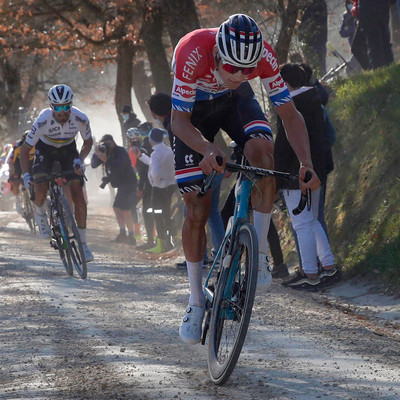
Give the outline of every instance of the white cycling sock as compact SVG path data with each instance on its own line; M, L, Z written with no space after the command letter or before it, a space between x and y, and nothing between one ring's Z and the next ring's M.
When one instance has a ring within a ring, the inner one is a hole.
M40 206L35 205L37 213L38 214L41 216L44 216L46 213L46 207L44 203L43 205L39 207Z
M268 234L270 223L271 213L264 213L256 211L253 211L254 228L257 234L259 245L259 253L267 255L268 245Z
M197 262L192 262L186 261L189 281L190 286L190 290L189 305L200 307L204 307L205 301L205 297L203 293L202 281L203 267L203 261Z
M78 229L80 236L82 244L83 244L87 243L86 232L86 228L78 228Z

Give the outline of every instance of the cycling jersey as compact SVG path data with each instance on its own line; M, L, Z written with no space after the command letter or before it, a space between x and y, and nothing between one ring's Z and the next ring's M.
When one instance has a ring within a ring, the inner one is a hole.
M26 139L25 143L31 146L35 146L39 140L48 145L58 148L71 144L75 139L78 132L80 132L81 136L84 141L90 139L92 135L90 125L88 118L85 114L75 107L71 107L71 112L68 121L61 125L53 116L53 110L49 108L42 111L34 123Z
M191 113L191 122L202 134L208 141L213 142L215 136L221 127L239 146L244 146L247 141L254 138L260 138L273 141L271 127L248 82L244 82L235 90L230 90L224 83L217 70L213 50L216 43L217 28L213 29L199 29L188 34L181 39L175 49L172 64L172 68L175 74L172 92L172 106L174 110ZM277 59L272 49L268 43L264 42L263 56L252 73L246 76L246 81L260 77L271 101L277 107L291 101L291 96L280 74ZM199 164L203 156L196 152L175 136L173 148L175 156L175 163L176 177L180 192L184 193L199 190L204 176Z
M177 45L174 52L172 63L172 68L175 75L172 93L172 106L174 110L190 112L193 110L194 102L202 100L210 100L220 96L229 91L217 71L213 54L213 49L216 43L216 35L218 28L211 29L201 29L193 31L182 38ZM279 72L279 67L277 59L270 45L264 40L263 56L252 73L246 76L246 80L250 80L255 78L260 77L270 99L275 106L280 106L291 100L289 92Z

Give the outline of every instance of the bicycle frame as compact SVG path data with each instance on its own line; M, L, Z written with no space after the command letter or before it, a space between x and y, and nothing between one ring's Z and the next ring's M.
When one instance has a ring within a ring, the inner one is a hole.
M235 184L235 202L234 215L229 220L223 241L214 259L213 265L211 267L204 285L204 292L210 308L213 303L214 292L208 288L208 284L213 272L217 265L217 261L221 258L222 251L226 250L226 245L229 238L234 236L233 229L237 229L238 225L236 223L239 219L243 221L249 222L250 218L249 207L249 202L253 185L253 183L241 173ZM230 264L230 256L228 255L223 262L222 268L227 268ZM230 243L230 247L228 251L231 250L232 243Z

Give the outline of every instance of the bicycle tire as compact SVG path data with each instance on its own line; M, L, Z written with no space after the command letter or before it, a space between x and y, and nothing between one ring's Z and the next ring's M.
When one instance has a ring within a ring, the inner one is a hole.
M79 275L83 279L87 279L87 264L79 232L73 215L69 205L65 197L60 195L60 199L63 206L64 212L64 217L66 217L69 235L68 236L69 248L72 264L75 269Z
M25 219L29 227L32 234L36 234L36 230L35 217L34 209L31 200L29 199L29 195L27 191L24 191L24 195L23 193L24 198L25 214Z
M220 274L212 307L210 326L210 334L208 348L208 368L211 380L216 384L221 385L229 378L237 362L243 346L249 325L256 289L258 266L258 242L256 233L253 226L248 223L244 223L238 229L235 237L230 264L228 268L223 268Z
M64 267L66 271L69 276L73 276L73 270L70 246L68 239L69 235L68 228L64 216L63 202L59 202L56 209L52 207L54 206L50 206L51 223L52 231L52 237L55 239L57 248L59 252L60 259L62 260Z

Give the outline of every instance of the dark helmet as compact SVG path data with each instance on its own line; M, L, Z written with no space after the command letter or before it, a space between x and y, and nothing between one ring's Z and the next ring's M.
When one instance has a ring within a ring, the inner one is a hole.
M239 67L255 67L261 58L263 53L263 40L261 32L255 21L249 16L242 14L231 15L228 20L222 23L218 30L216 37L216 41L221 59L226 63Z

